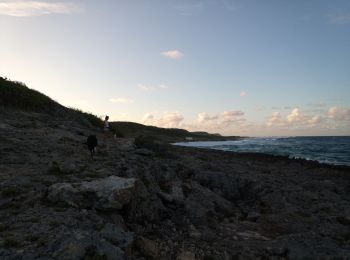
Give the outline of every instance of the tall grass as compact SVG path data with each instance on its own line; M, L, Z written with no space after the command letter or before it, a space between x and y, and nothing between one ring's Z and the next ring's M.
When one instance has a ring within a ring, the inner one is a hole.
M4 78L0 77L0 105L5 107L10 107L20 109L25 111L42 112L51 113L58 112L56 111L65 108L58 103L47 96L35 90L29 88L23 83L15 81L11 81Z
M103 123L101 119L95 115L89 112L84 112L78 109L67 108L61 105L57 102L53 100L49 97L43 94L38 91L28 88L24 83L16 81L11 81L5 78L0 77L0 107L9 108L13 108L25 111L32 112L41 112L50 114L54 114L57 116L67 117L82 118L86 119L92 126L98 127L102 127Z

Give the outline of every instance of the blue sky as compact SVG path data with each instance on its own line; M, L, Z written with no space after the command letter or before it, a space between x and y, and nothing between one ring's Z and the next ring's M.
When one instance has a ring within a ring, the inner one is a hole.
M196 1L136 0L34 1L0 0L0 75L19 81L48 95L65 105L80 108L102 116L108 114L114 120L133 121L165 127L175 127L221 133L227 135L350 135L350 1L325 0L267 1L210 0Z

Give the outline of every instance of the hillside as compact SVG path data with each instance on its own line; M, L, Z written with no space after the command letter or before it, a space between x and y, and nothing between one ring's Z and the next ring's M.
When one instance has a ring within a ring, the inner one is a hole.
M112 122L111 125L113 127L118 131L122 133L126 137L132 137L134 138L141 135L144 136L151 136L157 139L157 140L169 143L184 141L188 138L192 138L193 141L215 141L232 140L236 140L241 137L229 136L231 137L225 136L221 136L217 134L211 134L204 132L190 132L186 130L182 129L172 128L161 128L153 126L146 126L138 123L128 122Z
M101 127L102 125L102 120L90 113L85 112L75 109L71 108L67 108L61 105L49 97L43 94L38 91L28 88L24 83L15 81L11 81L5 78L0 77L0 109L5 110L16 110L26 112L30 112L43 113L49 115L55 119L53 120L62 119L73 121L77 121L81 123L87 124L88 126Z

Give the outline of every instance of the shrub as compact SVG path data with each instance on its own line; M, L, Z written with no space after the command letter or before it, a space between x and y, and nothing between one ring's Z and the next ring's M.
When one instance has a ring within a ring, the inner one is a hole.
M47 96L35 90L28 88L24 83L13 81L8 80L4 78L0 77L0 104L5 107L11 107L20 109L26 111L40 112L53 113L65 108L61 105Z
M114 135L115 133L116 137L121 138L125 137L123 133L113 126L110 126L110 130Z
M76 117L80 117L85 119L93 126L101 128L103 126L103 122L99 117L95 115L90 112L83 112L82 110L75 108L69 108L75 115Z
M169 144L162 143L152 136L144 136L142 135L135 138L134 143L137 148L145 148L151 150L157 154L160 155L166 155L169 149Z

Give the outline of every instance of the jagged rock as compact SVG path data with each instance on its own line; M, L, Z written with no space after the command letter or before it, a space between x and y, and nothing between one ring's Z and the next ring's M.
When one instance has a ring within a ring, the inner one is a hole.
M83 195L79 193L79 190L71 184L69 183L58 183L49 187L48 192L47 198L50 202L57 203L61 203L69 206L76 207L84 207L83 202L85 202L85 199ZM89 206L92 204L91 203L87 201L85 207Z
M70 161L65 161L59 165L60 172L63 174L73 174L79 172L80 168L77 164L76 162Z
M185 197L183 192L182 185L180 182L175 182L171 184L170 193L167 193L162 191L158 191L157 194L163 201L171 203L175 203L182 204L184 203L184 199Z
M184 201L184 195L182 187L181 182L174 182L172 186L171 193L174 199L177 203L183 203Z
M144 148L138 148L140 149L136 149L135 152L136 154L145 156L149 156L154 155L154 152L148 149Z
M53 250L52 257L56 259L70 260L91 259L119 260L124 259L124 252L118 247L113 245L107 241L99 237L96 233L90 234L85 231L78 231L62 237L55 243L51 245L51 250Z
M181 252L179 256L178 255L177 260L195 260L196 258L195 259L195 254L189 251L185 251Z
M94 207L100 210L120 210L124 205L129 203L135 190L136 179L132 178L127 179L115 176L111 176L106 178L89 182L73 183L60 183L52 185L49 189L47 199L52 202L57 203L63 203L70 206L83 208L86 207Z
M201 237L201 233L192 225L190 225L189 230L189 235L191 238L198 239Z
M339 216L338 218L337 216L337 221L343 225L345 225L350 226L350 217Z
M124 231L122 228L116 225L111 223L107 223L103 229L101 231L101 236L111 243L116 245L122 249L126 251L129 250L133 242L134 238L134 237L133 233Z
M260 217L260 213L256 212L249 212L246 219L250 221L258 221L256 220Z
M158 258L156 257L160 254L159 253L158 249L155 243L151 240L142 236L139 236L136 240L136 245L138 249L139 249L141 253L150 258L153 259Z

